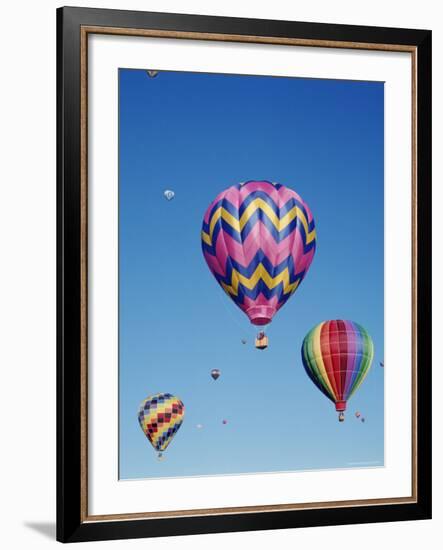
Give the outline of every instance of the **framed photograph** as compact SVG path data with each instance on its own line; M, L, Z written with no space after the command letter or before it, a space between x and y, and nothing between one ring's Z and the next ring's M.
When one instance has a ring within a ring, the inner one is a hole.
M57 13L58 131L58 455L57 539L65 542L420 519L431 518L431 31L78 8L60 8Z

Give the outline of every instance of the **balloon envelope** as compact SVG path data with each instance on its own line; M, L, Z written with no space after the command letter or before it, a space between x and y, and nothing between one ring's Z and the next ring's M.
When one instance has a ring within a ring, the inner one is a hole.
M175 196L175 195L174 191L168 189L164 191L164 195L165 197L168 201L172 200Z
M297 193L281 184L264 181L250 181L230 187L220 193L209 206L204 216L201 236L203 253L209 268L219 284L227 294L255 325L269 324L275 314L296 290L307 272L314 256L316 240L315 224L310 210Z
M184 405L180 399L168 393L160 393L148 397L141 403L138 415L139 424L148 439L156 451L164 451L168 446L182 424L184 415Z
M354 394L365 378L371 365L373 357L373 345L371 337L362 326L352 321L338 320L331 320L320 323L307 334L302 344L302 359L305 370L312 381L329 399L335 403L337 411L345 411L347 400Z
M219 369L215 369L211 370L211 377L215 380L217 380L219 377L221 373Z

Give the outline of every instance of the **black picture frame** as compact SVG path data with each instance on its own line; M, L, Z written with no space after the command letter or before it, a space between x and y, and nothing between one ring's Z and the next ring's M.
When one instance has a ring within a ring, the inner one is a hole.
M406 29L220 17L67 7L57 9L57 541L68 542L209 533L426 519L431 518L431 31ZM81 115L81 28L85 26L215 34L323 41L331 46L336 42L410 46L416 51L416 224L417 236L415 252L416 276L416 452L417 492L415 502L272 511L177 517L88 521L82 513L82 498L81 485L86 482L82 464L86 451L82 434L82 388L85 382L80 366L82 359L82 261L81 246L83 197L81 187L82 124Z

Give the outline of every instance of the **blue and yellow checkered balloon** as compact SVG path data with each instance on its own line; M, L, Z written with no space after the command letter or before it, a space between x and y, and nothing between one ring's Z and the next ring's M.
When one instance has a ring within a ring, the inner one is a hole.
M148 397L141 404L138 415L138 419L141 427L144 433L154 448L159 452L163 452L168 446L183 422L184 412L184 405L180 399L168 393L159 393Z

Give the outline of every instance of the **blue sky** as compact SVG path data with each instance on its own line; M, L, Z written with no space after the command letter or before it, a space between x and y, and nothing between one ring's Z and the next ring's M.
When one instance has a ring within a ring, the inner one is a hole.
M384 355L383 294L383 123L384 83L169 72L160 72L156 78L149 78L144 70L119 69L119 345L120 479L227 474L383 465L384 370L378 366ZM253 346L255 328L216 283L203 258L199 237L204 210L220 191L234 184L251 179L276 181L296 190L313 211L317 229L317 251L309 272L295 294L277 314L269 328L270 347L262 353ZM303 368L299 351L305 334L320 321L339 318L351 319L365 326L374 341L376 359L364 383L349 402L345 422L339 425L333 404L311 383ZM186 407L184 422L161 462L137 423L138 406L144 398L160 391L180 396ZM223 374L215 383L210 376L211 368L219 368ZM165 188L174 190L175 198L168 202L163 195ZM367 419L364 425L354 417L356 409Z

